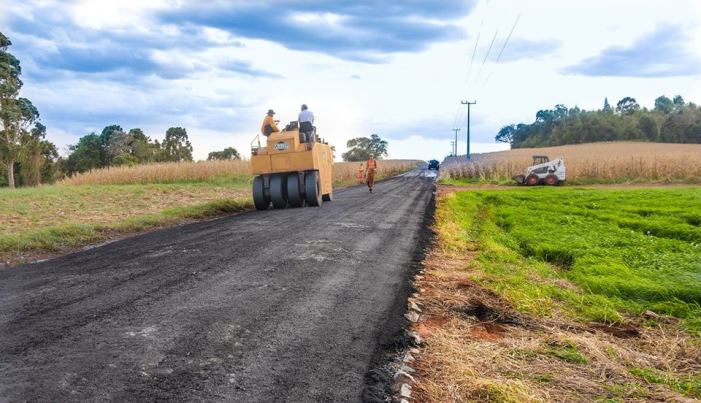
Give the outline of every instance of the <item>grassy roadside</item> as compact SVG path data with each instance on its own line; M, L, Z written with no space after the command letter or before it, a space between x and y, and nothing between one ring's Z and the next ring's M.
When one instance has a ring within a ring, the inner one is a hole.
M421 401L578 401L585 400L616 401L648 399L676 400L701 397L701 276L701 188L612 190L539 188L529 189L448 193L439 197L436 217L437 243L426 260L426 275L417 281L423 319L413 327L427 340L418 361L419 379L416 390Z
M50 186L12 190L0 189L0 221L4 223L0 230L0 263L7 265L21 263L37 256L51 255L71 250L77 247L156 227L175 224L190 220L217 216L246 209L252 207L247 182L214 180L209 182L132 185L112 185Z

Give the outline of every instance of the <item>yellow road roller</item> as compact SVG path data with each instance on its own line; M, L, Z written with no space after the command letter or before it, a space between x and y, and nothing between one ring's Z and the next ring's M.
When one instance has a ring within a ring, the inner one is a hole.
M289 207L321 206L324 201L331 201L333 192L332 185L333 153L330 146L317 136L315 132L301 133L296 122L291 122L281 131L270 134L267 138L267 144L263 146L259 135L251 142L251 169L254 176L252 188L255 208L259 210L267 210L271 204L277 209Z

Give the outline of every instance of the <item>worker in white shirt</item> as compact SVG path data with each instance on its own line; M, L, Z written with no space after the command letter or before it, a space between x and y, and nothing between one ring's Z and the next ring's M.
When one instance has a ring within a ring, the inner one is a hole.
M314 120L314 116L312 112L308 110L306 103L301 106L301 111L298 116L299 127L303 142L312 142L314 138L315 134L315 127L313 126Z

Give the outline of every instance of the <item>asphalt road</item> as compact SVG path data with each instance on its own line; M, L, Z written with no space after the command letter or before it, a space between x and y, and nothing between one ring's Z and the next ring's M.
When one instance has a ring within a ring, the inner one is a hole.
M431 198L433 179L422 170L378 183L372 195L363 186L336 191L335 200L320 207L252 212L153 232L37 264L0 271L0 401L118 400L125 401L165 399L180 401L360 401L366 372L374 365L382 344L400 330L411 270L421 236L424 217Z

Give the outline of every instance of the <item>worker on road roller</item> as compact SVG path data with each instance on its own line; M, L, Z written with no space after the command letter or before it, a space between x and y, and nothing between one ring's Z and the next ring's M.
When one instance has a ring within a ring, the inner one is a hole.
M314 141L315 129L313 125L314 123L314 115L308 108L306 104L301 104L301 112L298 114L299 130L302 136L302 142L310 143Z
M262 123L261 132L264 136L268 137L272 133L280 131L276 124L280 122L273 119L275 112L271 109L269 109Z
M377 167L377 163L372 154L368 160L367 159L366 166L366 179L368 188L371 193L373 192L374 186Z

